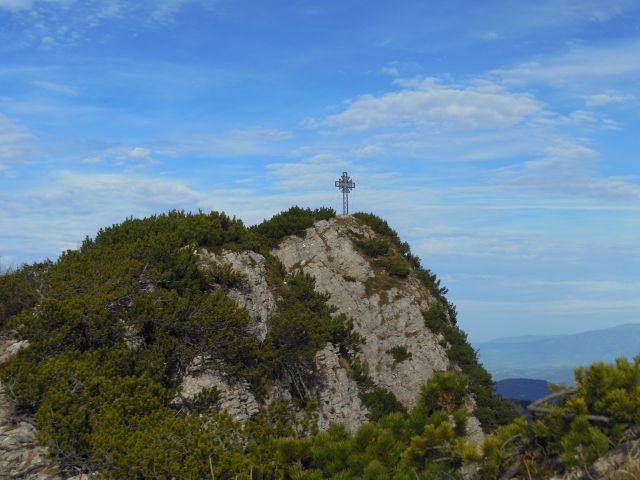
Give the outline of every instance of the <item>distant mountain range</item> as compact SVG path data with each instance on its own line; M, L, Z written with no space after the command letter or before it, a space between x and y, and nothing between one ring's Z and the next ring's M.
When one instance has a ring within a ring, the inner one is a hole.
M551 393L547 382L543 380L525 379L520 378L516 379L505 379L497 381L495 391L504 398L517 400L526 403L539 399Z
M573 373L574 368L600 361L611 362L620 357L632 358L640 353L640 324L626 324L603 330L589 331L576 334L552 336L529 336L511 337L478 343L474 345L478 350L480 360L496 381L504 379L533 379L546 380L558 383L572 384L574 380Z

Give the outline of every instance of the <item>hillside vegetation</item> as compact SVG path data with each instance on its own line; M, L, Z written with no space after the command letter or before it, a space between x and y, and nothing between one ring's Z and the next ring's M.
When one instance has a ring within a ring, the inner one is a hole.
M287 273L270 251L284 236L302 234L312 223L335 216L331 209L308 210L295 207L254 227L246 228L241 221L218 212L191 214L177 211L140 220L132 219L102 230L76 250L66 252L56 261L31 265L0 276L0 330L30 341L0 372L0 377L20 416L35 418L42 442L64 469L100 472L110 479L180 478L403 479L464 478L496 479L509 469L525 478L547 478L552 472L588 464L611 447L630 438L629 428L640 422L640 360L595 365L577 372L578 392L547 416L528 425L491 393L492 382L455 322L455 308L445 299L446 289L419 261L386 222L370 214L354 214L379 236L358 246L394 279L415 274L439 302L424 314L425 327L441 336L458 371L438 373L423 387L415 409L404 411L389 392L372 388L367 391L371 421L352 433L339 424L322 433L315 428L315 403L306 397L305 384L314 380L313 356L328 342L334 345L361 385L368 380L356 358L361 340L352 330L352 319L336 313L326 295L316 292L313 277L299 273ZM270 321L267 337L261 343L247 331L248 314L220 290L211 290L212 281L232 284L241 280L230 270L213 279L197 266L195 252L200 246L213 250L254 250L267 258L269 283L278 295L278 313ZM176 403L176 389L190 362L203 353L214 357L226 374L247 380L257 398L265 398L270 382L285 382L292 400L277 400L242 425L218 408L215 388L186 403ZM481 447L471 444L465 436L469 395L477 402L475 414L490 433ZM607 415L610 423L591 424L586 414ZM391 353L399 363L411 354L400 347Z

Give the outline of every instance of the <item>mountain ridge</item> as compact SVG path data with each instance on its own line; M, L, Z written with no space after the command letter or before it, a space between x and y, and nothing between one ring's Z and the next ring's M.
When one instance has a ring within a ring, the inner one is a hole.
M579 366L583 366L600 361L610 362L619 357L627 357L631 358L640 353L640 323L627 323L605 329L591 330L577 333L552 336L530 336L508 337L475 344L480 359L496 380L519 377L546 380L558 383L573 383L573 369Z

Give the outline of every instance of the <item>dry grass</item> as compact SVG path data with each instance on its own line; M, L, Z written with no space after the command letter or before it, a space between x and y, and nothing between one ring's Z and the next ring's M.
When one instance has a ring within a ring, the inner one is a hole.
M608 474L605 478L605 480L635 480L640 479L640 444L636 444L632 450L628 454L626 459L623 464L619 466L616 470Z

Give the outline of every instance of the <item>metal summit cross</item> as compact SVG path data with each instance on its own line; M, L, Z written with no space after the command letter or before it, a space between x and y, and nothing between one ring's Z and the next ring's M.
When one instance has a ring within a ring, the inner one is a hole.
M341 190L343 194L343 215L348 215L349 206L348 201L348 194L355 188L355 184L348 175L347 172L343 172L341 178L335 182L335 186Z

